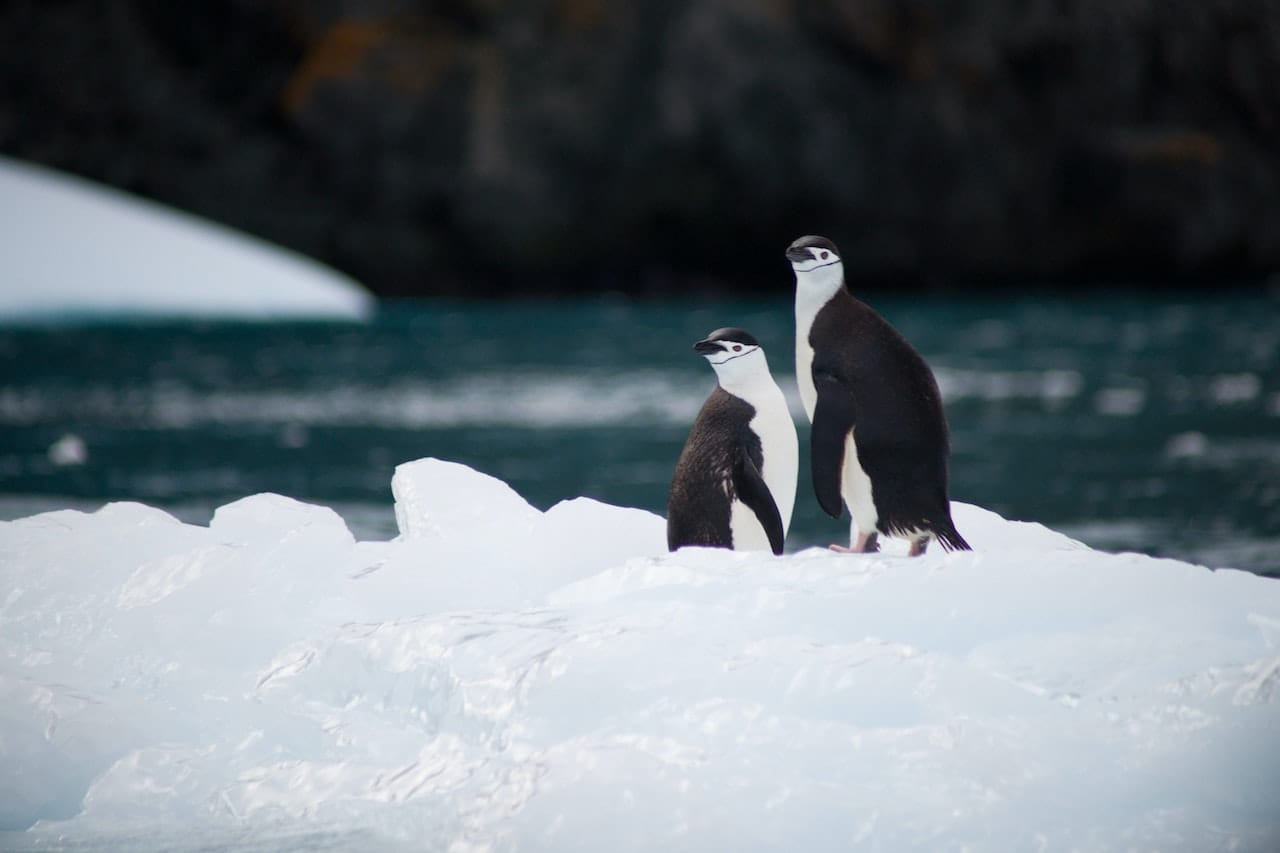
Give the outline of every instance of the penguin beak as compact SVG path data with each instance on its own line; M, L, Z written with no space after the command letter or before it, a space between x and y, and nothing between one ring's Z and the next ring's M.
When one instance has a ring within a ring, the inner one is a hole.
M813 260L815 257L812 251L807 247L790 247L786 252L787 259L793 263Z
M698 353L705 356L721 352L724 348L717 342L706 340L702 340L697 342L693 345L693 349Z

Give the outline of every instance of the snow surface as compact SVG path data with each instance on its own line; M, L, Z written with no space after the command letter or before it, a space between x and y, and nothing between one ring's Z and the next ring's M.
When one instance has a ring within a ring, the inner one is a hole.
M0 156L0 257L5 258L0 290L0 318L47 318L129 314L255 318L289 317L355 319L366 317L374 308L373 297L353 280L308 258L200 218L69 175Z
M1280 581L1136 555L1098 553L1039 525L1011 522L967 504L953 510L975 553L845 556L813 548L781 557L703 549L666 554L661 517L577 498L540 513L505 484L457 464L428 459L400 466L392 483L401 535L390 542L356 542L335 511L264 493L219 508L208 527L185 524L146 505L116 502L90 514L63 509L0 525L0 830L0 849L703 850L1278 850L1280 834Z

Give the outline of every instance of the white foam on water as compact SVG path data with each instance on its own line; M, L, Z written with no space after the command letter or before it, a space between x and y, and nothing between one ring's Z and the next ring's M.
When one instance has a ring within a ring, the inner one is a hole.
M45 388L0 389L0 423L23 425L85 417L143 427L177 429L216 425L279 423L310 426L376 426L415 429L484 426L586 428L617 424L687 424L694 418L710 389L708 378L700 375L668 375L655 371L582 373L517 371L494 375L474 375L436 382L406 382L384 387L342 387L315 389L209 390L173 385L138 388L100 386L70 391Z
M971 399L995 402L1017 399L1040 400L1047 404L1059 404L1070 400L1082 393L1085 383L1083 376L1076 371L1063 369L1018 371L965 369L939 366L934 370L943 398L949 401Z

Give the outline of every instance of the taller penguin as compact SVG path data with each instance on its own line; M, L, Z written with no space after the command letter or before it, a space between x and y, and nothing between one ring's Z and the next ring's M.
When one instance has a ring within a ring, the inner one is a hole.
M798 444L795 426L784 396L772 377L763 351L754 336L738 328L722 328L693 345L696 352L707 358L717 375L718 385L703 405L676 465L668 497L668 549L691 545L782 552L793 509L798 470Z
M934 537L948 550L970 550L952 522L948 492L949 436L936 380L922 357L882 316L849 293L845 286L842 258L836 246L824 236L803 236L785 251L796 276L796 373L802 403L811 423L811 464L815 494L824 512L839 518L842 498L852 514L851 548L833 545L834 550L861 552L878 551L878 534L908 538L912 557L923 553Z

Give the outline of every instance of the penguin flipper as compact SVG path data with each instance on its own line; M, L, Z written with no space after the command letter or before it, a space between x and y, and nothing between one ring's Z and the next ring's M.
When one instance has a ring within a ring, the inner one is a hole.
M773 496L755 463L745 454L740 454L735 461L733 476L733 485L739 499L751 510L766 532L772 551L775 555L782 555L785 535L780 514Z
M813 374L817 396L811 430L811 469L815 494L822 509L832 517L839 518L842 512L841 490L847 437L855 423L855 410L852 392L831 373L815 368Z

